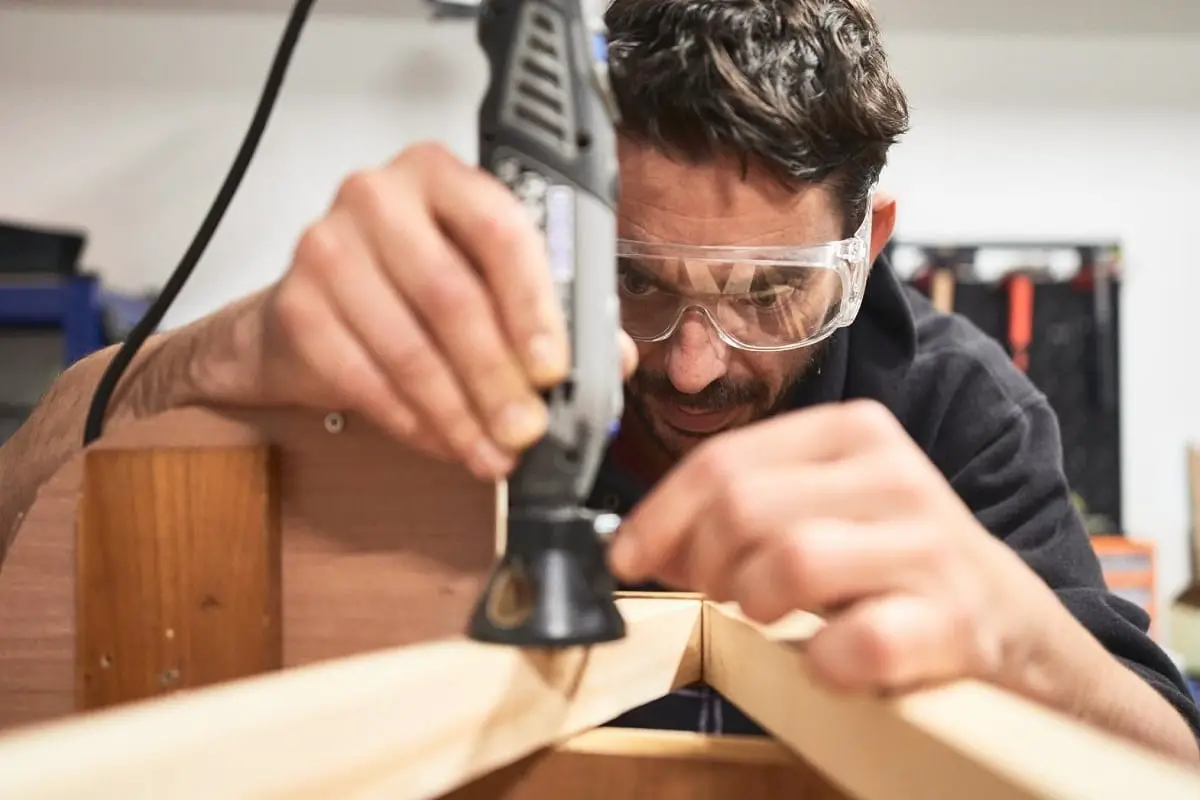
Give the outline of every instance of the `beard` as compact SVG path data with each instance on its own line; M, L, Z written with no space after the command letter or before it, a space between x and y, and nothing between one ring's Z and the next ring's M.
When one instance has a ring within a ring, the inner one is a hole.
M829 342L827 340L809 349L806 357L788 372L777 389L764 382L752 379L734 381L727 377L718 378L698 393L685 393L678 390L665 373L639 370L627 382L625 403L642 425L648 438L670 458L678 460L705 439L724 431L703 434L687 432L670 425L656 415L650 405L650 401L687 408L700 413L744 412L736 418L744 425L775 415L786 406L794 389L819 370Z

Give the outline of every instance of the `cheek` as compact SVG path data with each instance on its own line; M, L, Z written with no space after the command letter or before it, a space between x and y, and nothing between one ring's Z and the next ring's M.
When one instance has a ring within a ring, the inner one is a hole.
M730 368L730 376L736 381L750 381L768 387L772 396L776 395L786 384L790 375L794 374L796 358L790 354L766 353L755 353L742 351L738 354Z

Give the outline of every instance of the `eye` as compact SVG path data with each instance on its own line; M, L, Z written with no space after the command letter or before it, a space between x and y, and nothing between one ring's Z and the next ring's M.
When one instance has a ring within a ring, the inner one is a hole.
M787 303L791 298L793 291L789 286L777 286L769 288L754 290L745 297L745 302L759 309L772 309Z
M656 288L650 278L636 268L621 262L618 269L619 288L625 293L634 296L644 296L654 292Z
M781 300L778 294L774 292L757 292L749 297L750 302L757 307L762 308L770 308L779 304Z

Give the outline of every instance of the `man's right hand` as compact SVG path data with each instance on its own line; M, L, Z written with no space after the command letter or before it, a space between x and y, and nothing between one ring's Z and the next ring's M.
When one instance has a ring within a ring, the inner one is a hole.
M477 477L489 479L508 474L518 453L542 436L548 415L539 391L565 378L571 357L562 310L555 295L542 236L518 201L498 180L433 144L408 149L381 169L357 173L345 180L327 214L304 231L285 277L246 306L234 358L226 360L211 399L240 404L284 404L359 412L398 439L434 455L464 463ZM636 351L631 340L620 332L626 376L634 369Z

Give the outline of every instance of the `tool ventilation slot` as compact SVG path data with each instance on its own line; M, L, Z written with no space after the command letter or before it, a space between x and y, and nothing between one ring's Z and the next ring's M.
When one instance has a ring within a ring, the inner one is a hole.
M523 8L517 47L513 51L505 109L506 122L568 158L574 158L576 146L572 91L567 68L569 56L564 20L554 8L542 3L530 3Z

